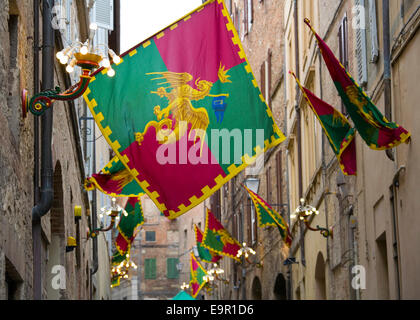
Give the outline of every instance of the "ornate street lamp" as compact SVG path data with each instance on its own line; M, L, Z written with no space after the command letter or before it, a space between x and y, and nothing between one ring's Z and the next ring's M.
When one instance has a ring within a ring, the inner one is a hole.
M290 217L293 219L297 217L298 217L300 221L303 221L308 229L312 231L318 231L326 238L331 237L329 236L333 237L332 229L328 229L321 227L317 225L316 228L312 228L309 224L308 218L312 216L313 215L319 215L319 211L314 207L310 205L305 204L305 201L302 197L300 200L300 205L296 208L295 213Z
M245 242L242 244L242 248L238 250L238 254L235 256L239 258L243 256L244 256L245 261L252 265L254 264L249 260L249 256L251 255L255 256L256 252L251 247L247 247L246 243Z
M128 253L126 259L127 260L122 261L119 265L112 267L111 272L111 277L120 277L124 279L128 279L129 277L129 275L128 274L130 269L132 268L136 270L138 267L134 262L129 260L130 255Z
M99 232L105 232L111 230L114 226L116 221L119 221L121 212L124 216L128 216L128 213L121 207L117 204L116 203L116 198L112 198L111 201L111 206L105 206L100 209L101 213L99 214L99 218L101 219L106 215L111 217L111 221L109 226L105 228L101 227L96 229L89 232L89 237L93 238L97 236Z
M186 283L184 281L180 288L183 290L185 290L189 288L189 284Z
M110 57L115 64L120 64L121 58L112 50L108 48L108 54L104 56L100 54L98 48L93 48L92 43L94 35L97 29L97 25L93 22L90 26L90 31L89 38L83 43L77 41L57 53L56 57L63 65L67 64L66 69L67 73L73 73L75 66L79 66L82 70L80 77L80 81L63 92L59 87L41 92L29 99L28 91L25 89L22 90L22 115L25 119L28 111L37 116L42 115L53 103L56 100L64 101L73 100L83 95L87 88L92 78L92 72L96 69L100 67L100 63L107 71L107 75L111 77L115 76L115 71L111 66Z

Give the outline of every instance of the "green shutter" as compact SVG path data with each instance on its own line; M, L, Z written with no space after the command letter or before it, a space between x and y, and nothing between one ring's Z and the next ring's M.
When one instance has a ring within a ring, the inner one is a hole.
M150 259L145 259L145 279L156 279L156 259L154 258Z
M170 279L178 279L179 275L178 271L176 267L179 261L178 258L168 258L167 261L167 278Z

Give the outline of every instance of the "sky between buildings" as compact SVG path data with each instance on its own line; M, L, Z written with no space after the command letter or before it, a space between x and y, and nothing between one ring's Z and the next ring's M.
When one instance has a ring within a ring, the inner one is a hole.
M121 0L121 53L122 53L146 39L190 12L202 4L202 0Z

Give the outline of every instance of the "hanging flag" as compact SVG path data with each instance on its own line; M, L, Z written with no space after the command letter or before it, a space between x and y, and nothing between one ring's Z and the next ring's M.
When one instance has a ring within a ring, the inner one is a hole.
M120 285L120 280L121 276L115 275L117 276L113 276L111 279L111 288L112 288L116 287Z
M132 197L144 194L144 192L130 172L116 156L98 173L93 175L85 180L84 186L87 191L91 191L95 188L99 189L103 193L115 197Z
M338 160L343 173L346 175L356 175L356 167L357 169L355 139L355 131L343 114L316 96L309 90L301 85L300 81L293 72L290 72L293 76L298 84L306 100L319 121Z
M205 270L197 260L192 252L191 253L191 266L190 281L190 285L192 296L193 298L197 298L196 297L202 288L206 285L206 281L203 280L203 278L207 273Z
M125 207L125 211L127 212L127 216L121 212L120 217L120 221L117 228L118 228L119 232L115 240L115 245L118 251L122 256L130 252L131 245L137 235L138 229L144 222L143 209L142 211L141 201L139 197L129 197Z
M127 253L123 254L121 254L118 250L116 251L115 251L111 259L111 265L119 265L119 264L127 259Z
M199 204L214 193L224 184L255 161L256 157L286 139L276 124L254 77L229 14L222 0L210 0L175 23L123 54L121 62L113 66L117 74L111 78L106 75L107 69L98 70L91 81L84 97L98 126L115 153L134 178L165 216L172 220Z
M246 190L249 194L253 202L254 206L256 210L258 223L259 227L274 226L278 228L285 244L290 247L292 239L287 223L281 215L277 212L264 200L258 195L244 185L242 185Z
M197 249L201 260L205 262L212 263L217 263L222 257L216 253L202 246L203 233L202 232L194 223L195 236L196 236Z
M204 234L202 244L203 247L208 249L220 255L227 256L236 260L241 261L237 256L238 252L241 248L240 243L230 235L230 234L207 208L206 217L206 222Z
M125 211L127 212L127 216L121 213L120 221L118 227L119 232L127 241L131 243L134 239L136 235L137 229L140 225L144 224L144 217L140 197L129 197L127 203L125 207Z
M395 123L388 121L381 113L366 94L347 72L343 66L334 55L332 51L311 26L309 20L305 18L305 23L309 26L316 38L322 55L332 78L342 100L346 107L347 111L352 119L357 130L369 147L375 150L383 150L395 147L403 142L407 142L410 137L410 133L402 127Z

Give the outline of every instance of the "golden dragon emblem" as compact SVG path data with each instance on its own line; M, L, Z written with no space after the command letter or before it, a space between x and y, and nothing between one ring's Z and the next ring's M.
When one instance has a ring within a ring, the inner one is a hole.
M230 234L224 229L217 230L217 232L214 228L213 232L217 235L215 236L220 239L220 240L224 245L225 247L228 243L234 245L235 243L235 242L232 238Z
M158 75L150 80L154 81L157 80L163 80L157 85L167 85L158 88L157 91L151 91L152 94L156 94L160 97L165 97L168 101L168 105L163 109L158 105L154 107L154 113L158 121L152 121L147 124L144 133L136 133L136 141L141 145L145 133L150 125L156 127L156 136L160 144L167 143L174 143L184 136L188 129L189 125L191 125L190 137L193 131L195 132L194 145L198 137L201 141L200 156L202 151L207 129L210 121L207 111L204 107L198 108L193 107L191 101L198 101L208 97L214 97L229 96L229 94L224 94L214 95L210 94L213 83L199 78L194 81L196 89L187 83L193 80L193 76L187 72L179 73L169 71L148 73L145 75ZM218 76L222 83L231 82L224 67L220 64ZM170 113L175 121L175 126L173 126L173 121L169 117Z

